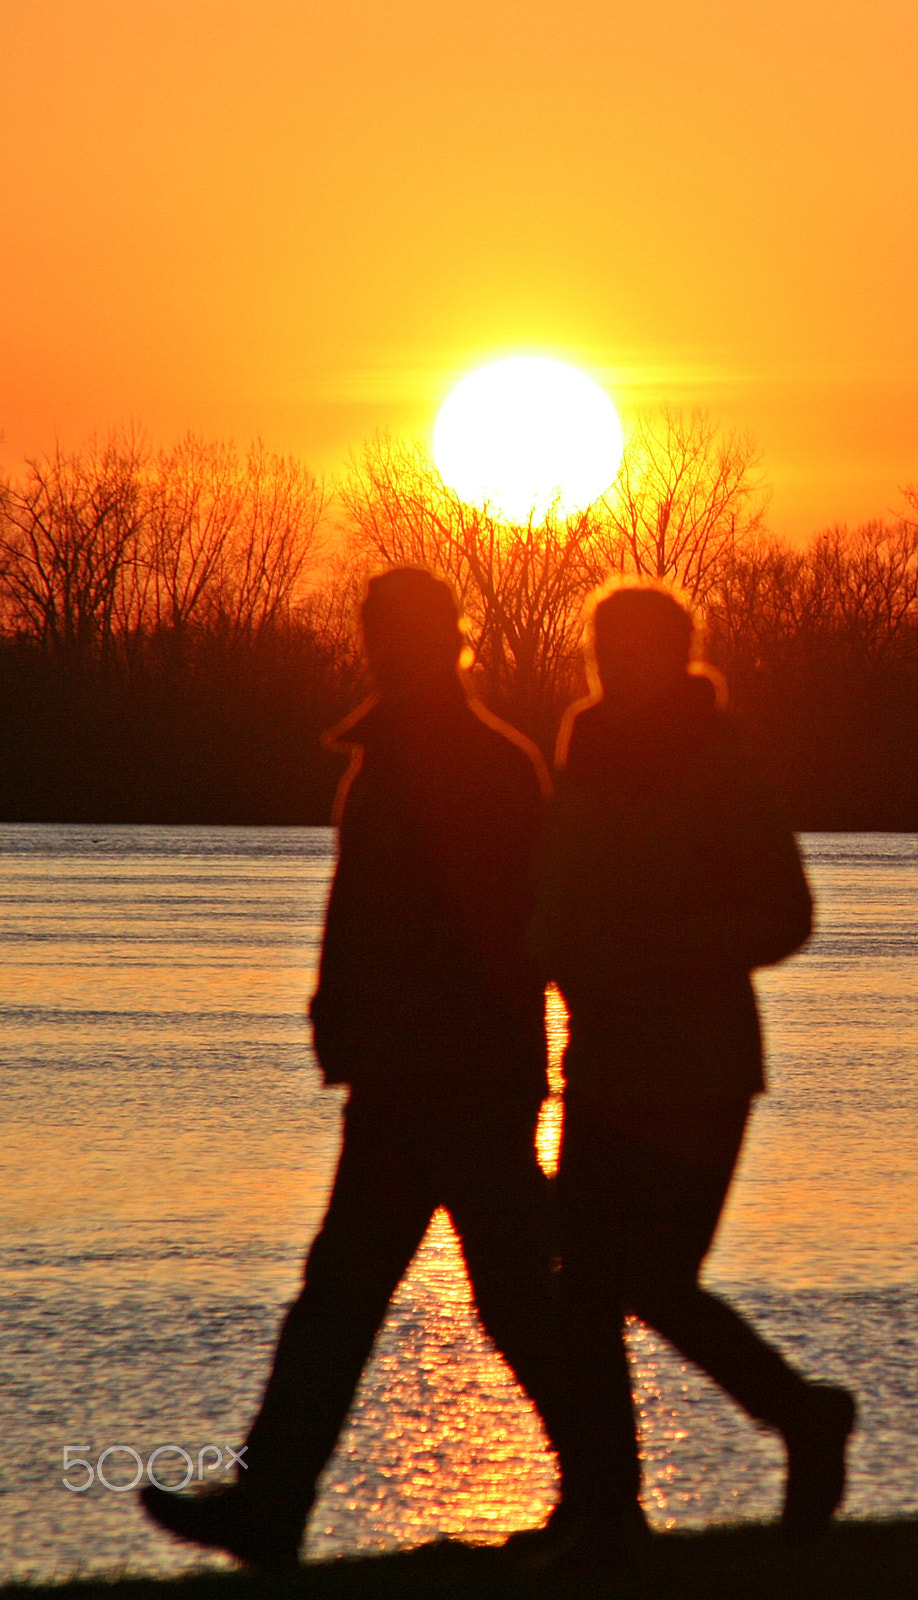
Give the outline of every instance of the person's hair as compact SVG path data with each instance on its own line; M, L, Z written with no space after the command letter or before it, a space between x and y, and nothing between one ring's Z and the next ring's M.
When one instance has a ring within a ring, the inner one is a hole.
M691 612L672 591L650 583L620 583L597 593L591 610L589 638L597 665L601 664L605 650L626 636L650 646L654 652L676 664L687 666L697 648L697 628Z
M614 679L614 671L604 672L604 661L612 669L616 646L625 645L626 652L655 659L668 672L709 679L719 708L725 708L729 698L726 682L718 669L705 659L703 632L687 598L676 588L655 580L617 577L591 595L587 610L588 622L585 644L587 668L592 695L601 694L608 679Z
M382 676L415 671L429 677L456 671L465 642L457 603L449 585L425 569L405 566L393 568L370 578L361 610L361 621L366 651L371 668Z

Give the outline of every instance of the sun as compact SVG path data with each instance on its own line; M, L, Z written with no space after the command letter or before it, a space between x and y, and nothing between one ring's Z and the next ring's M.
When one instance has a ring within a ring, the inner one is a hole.
M622 429L613 401L587 373L557 360L534 356L518 356L495 361L472 372L449 393L439 412L433 434L433 459L442 478L465 502L490 509L509 521L524 522L533 514L544 517L553 508L564 516L586 508L611 486L619 470L623 449Z

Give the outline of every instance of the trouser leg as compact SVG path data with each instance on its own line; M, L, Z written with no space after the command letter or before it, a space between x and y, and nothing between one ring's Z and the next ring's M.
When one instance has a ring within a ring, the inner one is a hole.
M248 1437L246 1488L253 1496L304 1520L313 1497L315 1480L332 1452L391 1297L422 1239L431 1211L409 1162L401 1160L402 1143L388 1136L377 1115L358 1104L348 1108L340 1162L324 1223L309 1253L303 1290L285 1317L266 1390Z
M652 1147L639 1141L622 1140L618 1154L616 1184L619 1189L620 1240L626 1301L630 1309L669 1340L680 1352L709 1374L750 1415L783 1431L808 1403L808 1387L802 1377L727 1302L698 1285L698 1274L715 1232L742 1140L746 1114L741 1103L726 1107L709 1137L712 1149L696 1151L691 1160L681 1153Z
M810 1403L809 1386L788 1362L751 1327L739 1313L726 1302L694 1283L680 1285L654 1286L636 1285L631 1296L632 1308L640 1318L663 1334L682 1354L700 1367L752 1417L785 1433Z
M623 1336L624 1315L619 1261L614 1246L608 1182L610 1153L601 1143L597 1145L575 1119L566 1121L558 1180L562 1270L561 1274L562 1346L567 1382L571 1425L565 1484L573 1504L583 1507L590 1518L601 1524L625 1522L638 1506L640 1475L629 1366Z
M534 1146L535 1124L519 1118L500 1129L488 1128L483 1150L472 1137L465 1171L453 1176L445 1200L460 1238L469 1277L482 1324L537 1407L562 1464L566 1413L563 1401L563 1368L559 1359L557 1304L552 1268L552 1235L548 1182L539 1168Z
M570 1382L570 1352L562 1331L557 1284L550 1267L556 1244L550 1222L549 1186L537 1162L534 1143L535 1123L518 1118L502 1127L490 1126L476 1145L467 1181L453 1181L448 1203L462 1241L469 1275L483 1325L538 1408L558 1457L564 1508L602 1526L613 1537L632 1520L636 1510L639 1479L630 1392L619 1312L600 1321L601 1333L591 1315L589 1332L602 1338L602 1381L578 1402L577 1385ZM572 1342L580 1355L580 1337Z

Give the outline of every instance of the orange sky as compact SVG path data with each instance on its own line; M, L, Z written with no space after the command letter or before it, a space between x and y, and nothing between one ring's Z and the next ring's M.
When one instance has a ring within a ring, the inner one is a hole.
M16 470L24 455L131 418L164 443L188 429L298 451L318 472L331 471L379 425L430 431L438 400L470 365L516 350L570 358L600 378L623 406L663 399L701 405L756 434L774 491L769 521L776 533L802 537L831 521L881 515L898 502L897 485L918 477L918 166L913 106L918 14L911 0L655 0L629 7L602 0L193 0L0 0L0 138L4 231L0 260L0 420L2 464Z

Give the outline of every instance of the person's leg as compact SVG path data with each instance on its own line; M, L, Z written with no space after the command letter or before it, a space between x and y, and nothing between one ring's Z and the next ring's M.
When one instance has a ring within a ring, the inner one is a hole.
M809 1385L729 1304L698 1284L698 1275L713 1238L740 1150L749 1111L745 1100L720 1104L653 1108L657 1139L635 1137L621 1108L616 1118L619 1135L614 1185L621 1232L619 1245L628 1307L704 1370L754 1418L785 1431L808 1398Z
M639 1507L640 1473L629 1368L623 1335L624 1318L617 1224L610 1178L617 1156L591 1106L569 1096L566 1104L563 1142L558 1177L559 1234L562 1264L560 1279L564 1356L573 1429L568 1474L574 1500L584 1506L595 1523L616 1526L624 1513L626 1522Z
M341 1156L325 1219L308 1255L302 1291L285 1316L261 1406L248 1435L245 1486L257 1500L285 1505L304 1521L313 1497L315 1481L333 1450L387 1307L426 1230L433 1207L422 1168L414 1161L410 1123L389 1105L384 1107L355 1095L346 1112Z
M475 1129L468 1145L469 1161L461 1170L451 1170L447 1202L460 1236L471 1283L484 1327L539 1410L559 1460L564 1518L586 1524L613 1543L637 1518L638 1471L630 1397L619 1319L614 1313L603 1326L603 1379L577 1408L561 1333L557 1287L550 1265L553 1252L549 1186L537 1162L534 1140L535 1122L517 1114ZM584 1444L584 1427L604 1435L602 1468Z
M316 1479L331 1454L390 1299L425 1232L432 1210L423 1163L417 1161L411 1121L390 1104L375 1104L356 1094L347 1109L341 1155L324 1223L307 1257L304 1287L285 1317L262 1403L248 1436L244 1466L235 1483L213 1496L177 1495L148 1486L141 1496L146 1509L158 1524L183 1539L228 1552L262 1569L295 1567L305 1521L314 1497Z
M846 1389L807 1381L732 1306L698 1284L698 1274L714 1234L739 1153L748 1110L740 1102L686 1107L659 1113L657 1141L629 1137L623 1128L615 1182L620 1188L621 1245L626 1299L629 1307L718 1383L751 1417L781 1432L788 1452L788 1479L782 1522L787 1535L803 1541L825 1528L844 1494L846 1444L857 1414L853 1398Z

